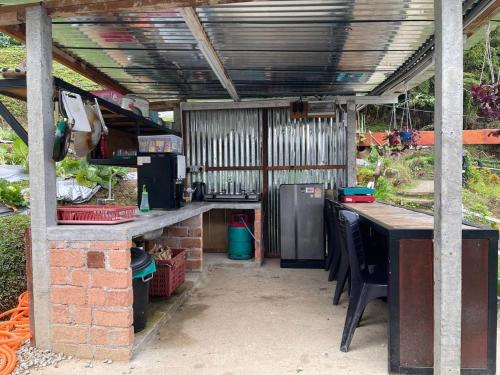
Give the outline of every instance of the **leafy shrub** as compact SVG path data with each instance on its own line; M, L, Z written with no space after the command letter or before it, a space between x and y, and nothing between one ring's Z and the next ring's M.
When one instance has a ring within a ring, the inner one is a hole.
M101 166L90 165L83 159L75 159L67 158L56 164L56 172L58 176L64 178L75 177L79 184L85 186L92 188L97 184L107 189L110 177L114 174L113 185L122 177L127 173L127 169L119 167Z
M11 183L5 180L0 179L0 203L10 207L23 207L27 206L27 202L24 197L22 192L23 188L21 183Z
M7 131L2 129L0 132L0 139L5 140L12 141L12 144L0 144L0 164L14 165L18 165L27 171L29 166L28 157L29 154L28 147L13 131Z
M374 172L372 168L368 167L362 167L357 170L357 177L358 185L366 186L371 180L373 177Z
M14 307L17 303L17 298L22 292L26 290L26 272L25 241L24 237L26 228L29 226L29 217L26 215L16 215L7 217L0 218L0 228L2 228L2 234L0 238L0 311L4 311Z
M375 191L374 195L377 200L388 200L393 192L393 187L391 183L388 179L383 176L380 176L377 180L376 186L375 187Z

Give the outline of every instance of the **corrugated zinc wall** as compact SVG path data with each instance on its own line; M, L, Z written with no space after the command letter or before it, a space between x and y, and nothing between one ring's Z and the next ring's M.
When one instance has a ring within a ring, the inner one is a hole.
M187 166L222 167L262 167L262 131L263 109L245 109L243 110L226 110L192 111L186 112L186 131L185 135ZM303 120L290 120L288 108L267 109L268 137L268 166L345 165L345 124L339 120L341 116ZM346 169L319 169L317 170L268 170L268 195L262 199L268 199L268 225L269 241L266 247L268 252L273 255L279 255L279 185L286 183L324 183L325 187L344 184ZM200 173L191 173L189 182L204 181L207 185L207 191L233 191L248 190L263 191L262 171L256 170L209 171L205 170Z
M341 116L322 118L311 118L307 120L290 120L288 107L268 110L269 139L268 144L269 166L295 166L318 165L343 165L346 161L345 134L345 124L339 120ZM269 241L267 248L268 253L275 255L280 255L279 242L279 185L284 184L313 183L323 183L325 187L332 187L335 183L339 186L343 185L346 180L346 169L323 169L322 170L268 171L269 175L268 199L269 215L268 225Z
M247 109L243 110L228 110L194 111L186 113L187 130L186 139L186 161L188 166L221 167L256 167L261 166L261 147L262 111L257 109ZM191 173L191 181L204 181L207 185L207 192L214 191L218 192L233 190L238 191L243 190L261 192L261 172L256 170L250 171L205 171L201 173Z

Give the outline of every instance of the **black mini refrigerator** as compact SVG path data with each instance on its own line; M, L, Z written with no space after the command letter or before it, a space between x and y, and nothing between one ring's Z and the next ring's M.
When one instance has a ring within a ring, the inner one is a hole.
M172 153L139 153L137 157L138 185L138 205L140 206L142 195L143 186L145 186L149 196L149 203L150 209L158 209L173 210L182 207L184 185L183 180L185 177L185 156Z
M285 184L280 186L279 190L280 212L280 239L281 267L286 268L323 268L325 259L324 218L324 190L322 184Z

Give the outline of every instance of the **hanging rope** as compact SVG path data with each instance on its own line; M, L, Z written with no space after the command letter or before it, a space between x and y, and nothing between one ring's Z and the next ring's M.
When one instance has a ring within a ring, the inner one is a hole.
M489 22L486 30L485 41L485 50L483 58L483 62L481 72L479 83L480 84L481 84L483 80L483 76L486 63L488 63L488 67L490 72L491 83L492 83L496 82L495 78L495 74L493 64L492 55L492 51L490 39L490 25ZM500 68L499 70L499 76L500 74Z
M389 127L389 131L396 129L397 125L397 120L396 105L397 104L393 103L392 108L390 122Z

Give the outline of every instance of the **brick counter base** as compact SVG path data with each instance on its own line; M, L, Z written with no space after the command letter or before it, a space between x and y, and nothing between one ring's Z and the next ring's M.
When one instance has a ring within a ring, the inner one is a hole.
M189 219L164 229L163 235L160 241L166 245L174 249L182 249L186 251L186 270L189 271L201 272L203 269L203 224L202 215L198 215Z
M201 272L203 269L203 215L198 215L175 225L164 229L161 242L170 247L176 249L184 249L187 255L186 270L190 271ZM261 244L262 230L261 209L254 209L254 235L257 240L254 242L255 256L255 262L262 265L264 257Z
M52 350L85 359L107 359L127 361L131 358L134 340L133 323L133 302L132 273L130 267L130 256L131 240L124 241L49 241L51 282L51 336ZM203 240L202 215L199 215L165 229L161 240L171 247L186 250L187 257L186 268L190 271L203 271ZM260 240L261 234L261 213L259 208L255 213L254 227L256 238ZM259 240L255 242L255 262L262 263L263 256Z
M51 313L53 350L80 358L97 359L130 360L134 338L132 305L133 301L132 278L130 267L130 251L132 241L50 241L51 295L52 309Z

